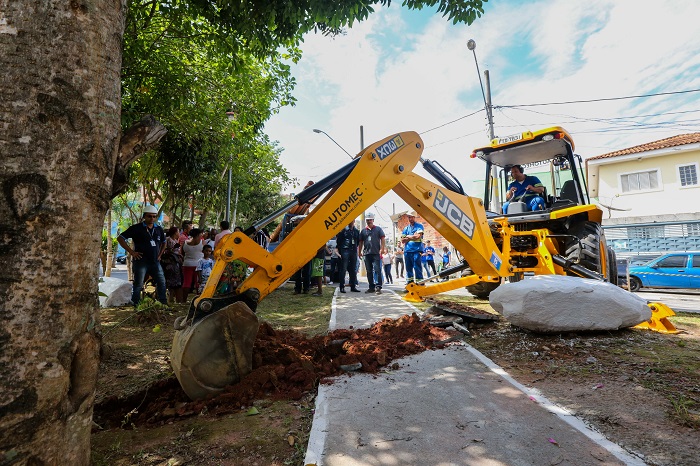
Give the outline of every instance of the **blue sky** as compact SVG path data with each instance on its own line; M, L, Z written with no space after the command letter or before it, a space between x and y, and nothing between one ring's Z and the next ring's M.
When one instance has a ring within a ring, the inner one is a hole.
M467 158L474 148L489 144L486 116L474 58L465 45L470 38L477 42L476 53L480 69L490 71L496 136L500 136L557 125L565 127L573 136L577 153L585 158L674 135L700 131L700 92L637 99L511 108L515 105L589 100L700 89L700 2L693 0L549 0L533 1L495 0L486 4L486 13L471 26L455 25L431 11L409 11L395 2L335 39L309 34L302 45L303 59L292 68L296 81L297 106L284 109L266 125L266 133L284 149L281 161L302 186L309 180L318 180L351 160L326 137L311 130L322 129L352 154L360 151L360 124L364 127L365 146L398 131L418 131L427 146L422 157L436 160L455 174L470 194L480 195L472 189L472 180L483 178L483 162ZM401 199L390 193L376 204L381 225L390 225L386 214L408 209Z

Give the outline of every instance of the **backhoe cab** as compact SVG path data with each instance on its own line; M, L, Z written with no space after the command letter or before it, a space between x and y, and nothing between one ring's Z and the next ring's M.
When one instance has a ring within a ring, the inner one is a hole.
M520 165L526 174L536 174L544 186L542 197L544 210L530 211L524 202L511 202L507 213L501 213L500 205L487 213L493 235L508 260L508 273L500 275L510 281L518 281L526 274L563 274L605 280L617 284L617 275L614 251L607 246L601 225L603 211L589 202L580 156L574 154L574 141L562 127L552 127L534 132L526 132L492 140L491 145L474 150L470 157L485 161L486 175L484 205L491 205L496 192L500 202L505 201L511 166ZM501 279L475 283L467 287L471 293L485 299L500 283ZM495 167L498 178L491 178Z

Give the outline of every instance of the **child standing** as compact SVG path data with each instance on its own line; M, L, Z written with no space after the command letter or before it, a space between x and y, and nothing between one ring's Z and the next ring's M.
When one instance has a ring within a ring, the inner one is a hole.
M324 264L326 249L325 243L317 252L316 256L312 259L311 266L311 283L317 285L317 291L312 294L315 296L322 296L322 285L324 273Z
M196 268L198 274L200 286L198 292L201 294L210 275L214 265L214 261L212 257L212 247L209 245L205 245L202 250L204 257L200 259Z
M443 270L449 267L451 259L451 253L448 248L449 247L443 247L442 264L442 268ZM444 281L445 281L449 280L449 276L445 276Z

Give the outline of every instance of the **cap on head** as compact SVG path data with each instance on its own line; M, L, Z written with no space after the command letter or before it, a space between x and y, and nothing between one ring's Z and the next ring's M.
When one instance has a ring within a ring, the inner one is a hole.
M407 212L407 216L411 217L415 217L417 215L415 210L414 210Z
M365 220L374 220L375 218L375 214L371 212L367 212L365 215Z
M146 205L143 211L144 214L156 214L158 213L158 209L155 206L151 205Z

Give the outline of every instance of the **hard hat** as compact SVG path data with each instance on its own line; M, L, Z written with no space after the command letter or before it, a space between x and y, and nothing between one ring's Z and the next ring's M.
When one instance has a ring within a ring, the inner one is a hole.
M407 212L407 216L413 216L413 217L417 216L417 214L415 210L414 210Z
M152 205L148 205L144 207L143 213L146 214L156 214L158 213L158 209L154 206Z
M375 219L375 214L371 212L367 212L365 215L365 219Z

